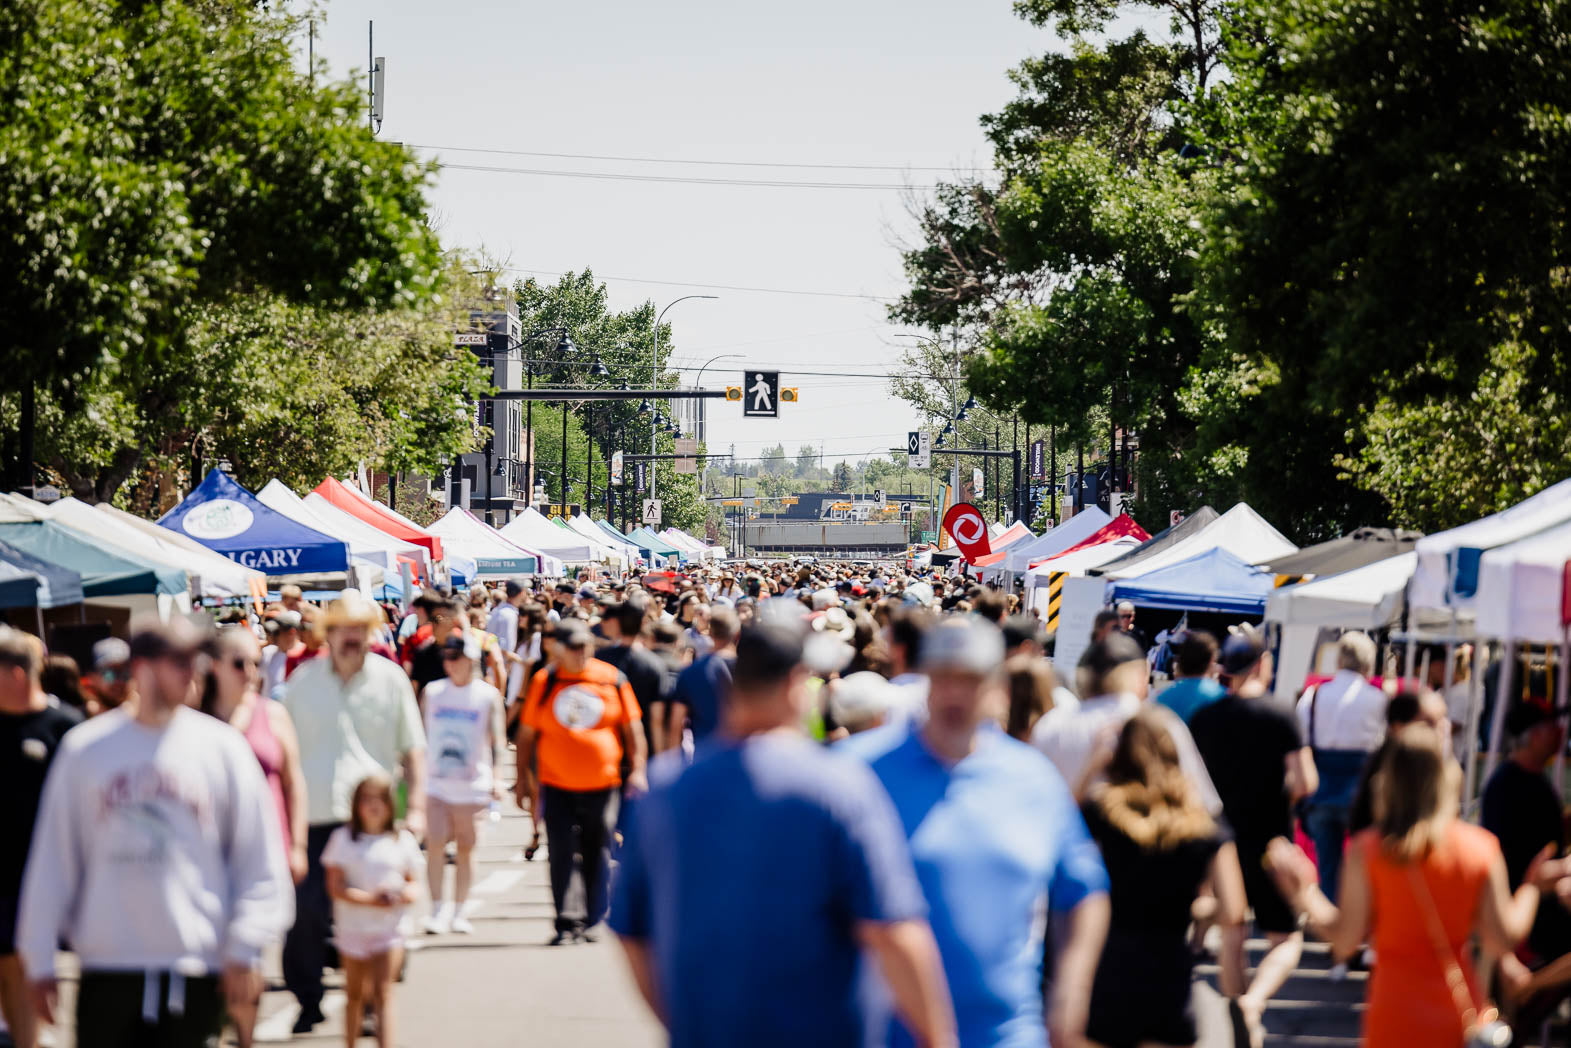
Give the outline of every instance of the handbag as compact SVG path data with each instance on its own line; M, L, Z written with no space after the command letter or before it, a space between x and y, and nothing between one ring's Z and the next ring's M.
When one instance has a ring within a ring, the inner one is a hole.
M1445 971L1445 979L1464 1027L1463 1048L1507 1048L1512 1044L1513 1034L1509 1026L1500 1019L1498 1009L1490 1006L1480 1010L1475 1006L1463 972L1446 936L1436 904L1416 865L1410 865L1408 869L1416 897L1420 899L1425 912L1426 922L1435 949Z

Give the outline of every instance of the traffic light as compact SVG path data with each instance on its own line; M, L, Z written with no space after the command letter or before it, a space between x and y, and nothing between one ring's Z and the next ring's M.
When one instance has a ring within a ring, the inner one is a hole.
M789 402L793 403L799 401L798 390L796 387L788 387L780 389L780 400L783 402Z
M741 387L737 386L727 386L725 390L725 399L729 402L740 402L743 397L743 391Z

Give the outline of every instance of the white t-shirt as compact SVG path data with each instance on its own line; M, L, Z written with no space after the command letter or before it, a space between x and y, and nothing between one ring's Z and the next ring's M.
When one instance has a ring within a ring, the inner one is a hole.
M349 825L342 825L331 834L321 856L322 866L341 868L347 887L369 891L388 890L402 891L409 877L417 875L425 864L417 843L408 831L378 834L362 834L358 840L353 839ZM407 921L408 906L379 907L334 900L334 919L338 929L355 937L374 939L406 934L410 931Z
M486 631L495 637L504 652L512 652L516 649L519 618L518 608L504 601L491 611L486 624Z
M492 798L493 775L493 743L490 737L502 698L493 686L477 679L461 688L444 679L427 685L424 695L424 711L427 742L427 791L430 796L449 804L487 804Z
M287 652L275 645L269 645L263 648L261 658L261 670L262 678L261 695L274 699L281 698L281 688L284 683L287 664Z
M1322 749L1349 750L1372 752L1379 748L1385 736L1385 713L1388 699L1384 692L1370 684L1358 672L1344 669L1338 672L1333 678L1306 692L1298 702L1297 711L1306 744ZM1311 730L1311 710L1314 722Z

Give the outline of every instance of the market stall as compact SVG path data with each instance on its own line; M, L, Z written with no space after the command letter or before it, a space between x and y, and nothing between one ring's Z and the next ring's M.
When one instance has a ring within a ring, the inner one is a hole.
M1113 602L1128 600L1136 606L1170 610L1212 612L1255 618L1263 616L1274 581L1272 574L1260 570L1227 550L1218 546L1178 562L1129 578L1114 582L1109 588L1108 601Z
M1085 540L1110 523L1112 518L1098 507L1093 506L1086 508L1066 521L1045 531L1041 536L1019 543L1007 550L997 569L1000 574L1019 575L1027 571L1032 563L1057 554Z
M1295 552L1298 548L1244 503L1239 503L1207 525L1162 548L1130 555L1101 566L1093 572L1115 580L1140 578L1152 572L1191 560L1201 553L1216 549L1224 550L1237 560L1250 565Z
M586 564L595 561L596 548L584 537L557 527L533 507L528 507L499 529L504 538L520 546L535 550L566 565Z
M303 499L275 477L258 491L256 497L264 504L302 525L346 542L351 556L378 564L388 576L400 575L400 563L409 562L414 578L422 580L431 578L429 550L423 546L404 541L340 509L313 492Z
M461 507L454 507L439 520L430 526L431 533L442 538L449 549L472 559L476 566L475 580L494 581L526 575L543 574L560 575L562 565L541 555L523 549Z

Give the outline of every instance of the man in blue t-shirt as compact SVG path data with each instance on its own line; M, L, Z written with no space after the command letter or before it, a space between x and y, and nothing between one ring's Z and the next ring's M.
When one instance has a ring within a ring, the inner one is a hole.
M670 722L664 734L666 749L680 748L684 726L690 726L695 746L707 739L719 726L722 707L731 688L731 674L736 655L736 644L740 626L735 610L717 606L710 614L710 639L714 646L712 651L699 657L678 673L669 696Z
M1195 712L1221 698L1227 691L1216 679L1218 645L1214 635L1202 630L1189 630L1172 637L1168 643L1173 652L1175 683L1156 695L1156 702L1170 709L1187 725Z
M1069 789L1053 766L1038 751L1005 735L990 718L1008 705L1002 674L1004 641L997 627L970 616L932 629L923 640L919 664L930 680L926 722L898 724L855 736L838 746L867 760L892 797L908 837L955 1004L960 1045L1027 1047L1081 1043L1091 989L1110 914L1107 873ZM1046 914L1060 930L1049 1006L1044 1017L1042 986ZM888 1044L912 1044L910 1031L892 1028Z
M640 991L666 1025L674 1048L880 1045L889 1020L886 996L863 972L863 951L877 960L901 1017L930 1044L953 1045L954 1020L925 906L897 817L882 788L863 762L827 751L800 734L808 701L801 623L766 622L742 630L720 733L700 745L690 768L669 752L652 769L653 785L628 824L609 924L622 941Z

